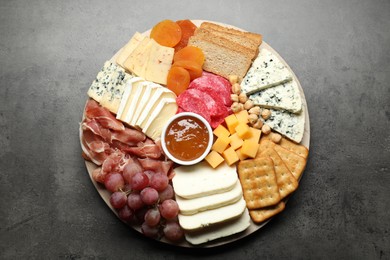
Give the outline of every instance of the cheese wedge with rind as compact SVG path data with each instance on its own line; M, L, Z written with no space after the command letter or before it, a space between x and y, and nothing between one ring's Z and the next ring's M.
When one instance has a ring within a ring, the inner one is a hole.
M238 217L242 215L246 208L246 203L242 196L238 201L232 204L226 206L197 213L193 215L183 215L179 213L178 218L180 226L185 230L196 230L210 226L230 220Z
M125 46L123 47L118 56L116 59L116 63L123 67L126 60L131 54L139 44L146 36L138 32L136 32Z
M226 222L219 225L216 225L202 229L197 232L185 232L185 238L190 244L197 245L209 242L218 239L226 237L245 231L250 225L250 218L249 213L247 209L245 209L244 213L238 218Z
M242 189L241 185L238 180L236 184L232 190L227 191L223 193L219 193L202 197L191 199L186 199L176 195L176 201L178 204L180 211L181 215L192 215L199 212L203 211L217 208L225 206L233 203L239 200L242 196Z
M238 178L235 166L229 166L226 164L222 164L215 169L212 168L204 161L197 164L189 166L180 166L175 169L175 175L172 181L175 194L184 198L189 199L225 192L231 190L236 184Z
M132 103L131 103L136 91L135 85L138 81L139 82L143 81L143 79L139 77L136 77L129 79L126 84L125 90L120 104L118 110L116 118L122 121L125 121L126 114L127 114Z

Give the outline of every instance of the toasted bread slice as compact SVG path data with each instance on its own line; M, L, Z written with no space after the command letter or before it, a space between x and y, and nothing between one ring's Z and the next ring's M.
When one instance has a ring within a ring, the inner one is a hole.
M241 36L250 39L260 46L262 42L262 36L263 35L250 32L246 32L223 26L213 23L207 22L203 22L200 27L201 28L218 31L226 33L233 34L237 36Z

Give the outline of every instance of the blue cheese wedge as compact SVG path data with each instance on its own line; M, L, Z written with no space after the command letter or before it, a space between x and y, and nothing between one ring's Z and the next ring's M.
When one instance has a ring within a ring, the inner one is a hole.
M279 133L296 142L296 143L300 143L303 137L305 121L304 108L300 113L296 114L290 112L285 110L280 110L270 109L272 115L266 121L265 119L265 124L269 125L272 129Z
M289 70L286 65L282 63L280 59L274 54L270 51L262 48L258 56L255 60L241 83L241 89L245 94L249 95L258 91L284 83L292 80L292 74Z
M293 113L299 113L302 108L302 101L298 86L295 80L289 82L269 88L262 90L251 95L249 97L254 103L256 105L263 107L278 109L282 109L287 110Z

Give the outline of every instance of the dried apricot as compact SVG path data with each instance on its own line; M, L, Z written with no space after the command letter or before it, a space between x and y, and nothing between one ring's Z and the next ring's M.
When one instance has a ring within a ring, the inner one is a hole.
M181 67L172 67L169 72L167 78L167 88L174 92L177 96L186 90L189 85L190 81L190 73L185 69Z
M176 52L185 47L186 46L187 46L189 38L194 35L195 29L196 31L197 26L189 20L188 19L184 20L179 20L175 22L181 27L182 33L181 39L178 44L174 47Z
M150 36L153 39L161 45L168 47L173 47L181 40L182 36L181 28L178 24L171 20L163 20L154 26L151 31Z
M186 46L174 54L173 60L174 62L184 60L189 60L194 61L202 66L204 66L203 65L205 58L205 57L202 50L200 48L193 46Z
M172 67L181 67L185 69L189 72L191 81L201 76L203 71L201 65L194 61L188 60L180 60L173 63Z

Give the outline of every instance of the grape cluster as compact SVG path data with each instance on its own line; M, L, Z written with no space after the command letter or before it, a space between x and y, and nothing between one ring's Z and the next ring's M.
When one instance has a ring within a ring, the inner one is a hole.
M148 237L159 239L163 236L170 241L179 241L185 236L178 222L178 218L179 208L177 203L174 199L174 195L173 188L169 181L168 177L164 174L158 173L151 171L145 171L140 167L125 167L123 173L111 173L107 175L104 181L105 188L112 193L110 197L110 204L116 209L121 220L127 223L135 224L133 223L141 224L141 229L143 234Z

